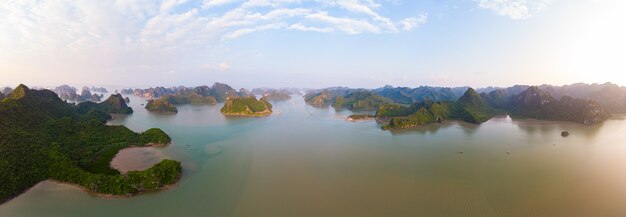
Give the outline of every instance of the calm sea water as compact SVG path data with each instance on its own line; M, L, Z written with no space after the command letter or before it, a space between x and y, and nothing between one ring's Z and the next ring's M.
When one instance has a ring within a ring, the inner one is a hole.
M180 106L177 115L159 115L148 113L141 107L142 99L131 96L131 105L136 113L115 119L109 124L122 124L136 131L142 131L152 127L163 128L173 139L173 144L150 155L175 159L183 162L184 174L179 184L170 190L142 195L129 199L106 199L94 197L72 186L50 182L43 182L17 198L0 206L0 216L81 216L321 216L626 216L626 120L610 120L600 125L586 126L572 123L513 120L505 117L495 118L479 126L453 122L394 132L380 130L380 125L374 121L346 122L342 118L351 112L309 107L298 97L290 101L276 103L273 116L258 118L227 118L219 113L220 106ZM560 136L562 130L568 130L571 134L567 139Z

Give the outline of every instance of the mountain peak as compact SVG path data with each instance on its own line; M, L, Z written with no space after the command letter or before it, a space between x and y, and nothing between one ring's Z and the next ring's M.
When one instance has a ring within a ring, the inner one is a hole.
M474 96L478 96L478 94L474 89L470 87L471 88L468 88L464 94L464 96L469 96L467 95Z
M482 105L481 106L485 104L481 96L472 88L468 88L461 98L459 98L457 102L461 104L480 105Z
M30 91L30 90L26 85L22 84L20 84L14 89L8 97L9 98L14 99L18 99L23 97L27 95Z

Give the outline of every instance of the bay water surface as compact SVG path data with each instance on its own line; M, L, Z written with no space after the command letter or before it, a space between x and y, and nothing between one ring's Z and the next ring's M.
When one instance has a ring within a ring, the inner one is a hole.
M126 150L114 164L129 164L142 170L142 163L153 163L165 157L183 162L183 178L171 189L126 199L98 198L72 186L48 181L42 182L20 196L0 206L0 217L38 216L131 216L135 217L176 216L626 216L626 120L612 119L602 124L589 126L574 123L528 120L513 120L507 117L498 117L480 125L451 122L398 131L383 131L376 121L347 122L343 118L352 112L310 107L297 95L292 100L274 103L274 112L271 116L258 118L227 118L220 113L221 104L213 106L180 105L178 114L162 115L149 113L143 107L144 99L129 95L135 114L117 117L108 124L126 126L135 131L143 131L153 127L161 128L172 137L172 144L166 147L152 147L148 150ZM563 130L570 131L570 137L560 137Z

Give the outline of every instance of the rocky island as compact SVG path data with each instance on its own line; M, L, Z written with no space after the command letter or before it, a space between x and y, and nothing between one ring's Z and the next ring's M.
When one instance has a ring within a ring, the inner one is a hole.
M128 106L125 99L119 94L113 94L106 100L100 103L95 103L90 101L79 103L77 106L79 111L83 112L87 112L95 110L106 113L117 114L132 114L133 112L132 108Z
M508 95L504 90L497 90L480 95L470 87L464 95L455 102L444 101L440 102L427 101L415 103L410 106L396 105L392 104L380 106L375 117L382 119L389 119L389 124L385 125L382 129L392 129L413 127L450 119L463 121L476 124L483 123L496 114L509 114L517 118L530 118L542 120L569 121L585 124L593 124L600 123L609 118L610 114L603 109L599 104L591 100L577 99L567 96L563 96L560 101L552 97L550 93L541 90L537 87L531 86L526 90L516 95Z
M148 100L148 102L145 106L146 109L151 112L160 113L176 113L178 112L177 108L174 104L169 101L171 99L167 97L162 97L162 98L155 100Z
M0 160L0 204L20 194L40 181L49 179L79 186L85 190L101 195L131 196L146 192L159 190L178 181L181 175L181 167L180 162L165 159L144 171L132 171L122 175L116 170L111 168L109 163L119 150L133 146L143 146L147 144L168 144L172 139L161 130L154 128L141 133L134 132L123 126L108 126L105 121L112 116L102 111L101 106L77 106L65 102L50 90L32 90L20 84L13 92L0 102Z
M61 99L71 101L78 102L91 101L95 102L99 102L103 96L102 94L98 95L99 94L92 94L89 87L84 86L82 90L81 91L81 95L77 94L77 89L68 85L62 85L57 87L53 90Z
M459 120L471 123L478 124L482 123L490 119L496 112L487 105L486 101L481 98L472 88L469 88L461 98L455 102L435 102L428 100L424 102L415 103L409 107L399 105L387 106L381 106L376 113L376 117L381 119L390 118L389 124L383 126L382 129L391 129L406 128L439 122L446 120Z
M289 100L293 98L287 93L282 91L270 91L272 92L264 93L262 97L269 101L280 101Z
M262 98L258 100L253 96L249 96L245 97L234 97L228 98L221 110L220 110L223 114L233 116L266 116L272 114L272 106L266 99Z

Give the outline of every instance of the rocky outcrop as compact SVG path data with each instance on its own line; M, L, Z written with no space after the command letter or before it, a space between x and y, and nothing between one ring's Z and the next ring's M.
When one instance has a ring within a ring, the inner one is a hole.
M597 102L585 99L577 99L567 96L563 96L560 100L556 100L550 93L541 90L537 87L530 87L529 89L513 97L510 107L510 113L517 116L532 118L543 120L570 121L586 124L594 124L602 122L609 118L610 114L603 109Z
M253 96L247 97L234 97L228 98L221 110L222 113L226 115L239 116L266 116L272 114L272 105L268 101L264 99L258 100Z
M113 94L106 100L100 103L89 102L82 102L77 105L78 109L84 113L93 110L100 111L105 113L114 114L132 114L133 112L132 108L127 105L125 101L120 94Z
M273 91L263 94L263 98L264 98L270 101L281 101L288 100L292 98L288 93L277 91Z
M329 91L325 90L323 92L310 94L305 95L305 102L310 105L317 107L325 107L330 105L333 104L334 98L335 98Z
M148 102L145 107L148 111L158 113L177 113L178 111L176 107L173 103L169 102L167 98L161 98L157 100L148 100Z

